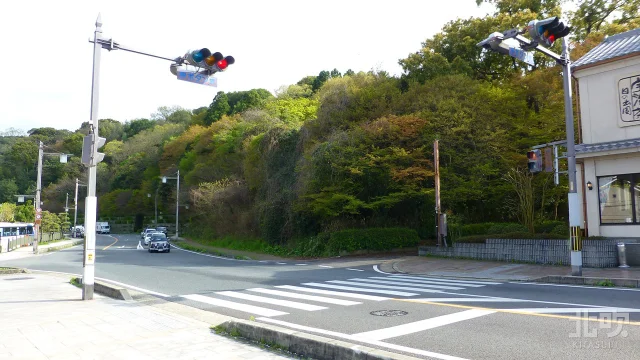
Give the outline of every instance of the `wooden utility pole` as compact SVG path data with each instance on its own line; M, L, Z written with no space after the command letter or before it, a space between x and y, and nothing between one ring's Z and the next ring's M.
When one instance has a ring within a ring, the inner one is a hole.
M435 181L435 199L436 221L436 227L437 245L442 247L441 225L441 215L440 192L440 185L439 162L439 149L438 140L434 140L434 159Z

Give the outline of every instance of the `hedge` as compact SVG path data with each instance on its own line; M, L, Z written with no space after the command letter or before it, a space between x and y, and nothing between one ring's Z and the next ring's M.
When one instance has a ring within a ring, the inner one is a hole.
M336 254L342 251L351 252L359 250L372 250L376 251L387 250L398 248L413 247L418 245L420 239L416 230L405 228L367 228L365 229L351 229L330 233L327 245L327 249L329 253Z
M558 239L564 239L568 240L568 236L561 235L550 233L552 234L533 234L525 232L512 232L514 233L501 234L479 235L475 235L462 237L455 240L455 242L460 243L485 243L487 239L537 239L541 240Z

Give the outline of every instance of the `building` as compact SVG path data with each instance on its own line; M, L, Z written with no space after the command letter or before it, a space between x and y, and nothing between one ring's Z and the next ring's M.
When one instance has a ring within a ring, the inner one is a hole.
M586 233L590 236L621 237L640 237L640 28L609 37L578 60L572 64L573 76L578 82L581 143L576 146L577 172L577 190L583 205L583 220Z

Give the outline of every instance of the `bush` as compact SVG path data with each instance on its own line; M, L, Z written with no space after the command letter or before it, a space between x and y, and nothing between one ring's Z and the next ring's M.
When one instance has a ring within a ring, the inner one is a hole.
M564 221L552 220L546 220L538 224L537 222L535 225L535 229L536 233L542 233L546 234L548 233L552 233L557 227L562 226L568 229L569 225L565 222Z
M488 229L487 234L504 234L522 232L527 232L530 230L522 224L514 223L496 223Z
M406 228L370 228L366 229L351 229L330 233L327 245L327 250L329 254L338 254L342 251L352 252L358 250L388 250L396 248L400 248L417 246L420 241L417 231Z
M569 226L566 224L560 224L553 228L553 230L549 233L555 235L560 235L566 237L570 236L569 235Z

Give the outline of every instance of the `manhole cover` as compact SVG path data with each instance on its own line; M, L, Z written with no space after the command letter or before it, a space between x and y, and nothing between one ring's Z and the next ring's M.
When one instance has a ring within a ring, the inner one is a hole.
M376 316L383 316L388 317L399 316L403 316L409 314L405 311L397 310L379 310L377 311L373 311L369 314Z
M11 278L3 279L8 281L19 280L24 280L35 279L32 277L22 277L18 278Z

